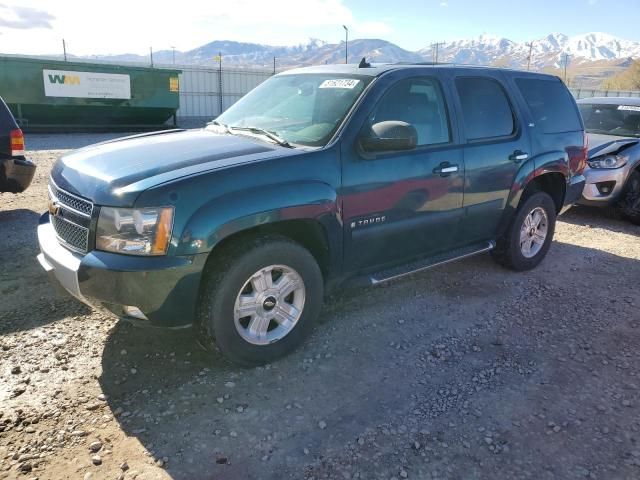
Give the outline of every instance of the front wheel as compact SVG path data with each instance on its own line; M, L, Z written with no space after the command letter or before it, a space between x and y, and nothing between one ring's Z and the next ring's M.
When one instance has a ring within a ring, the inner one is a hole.
M618 206L621 213L624 218L640 226L640 171L635 170L630 175L625 186Z
M524 201L519 207L505 235L498 240L496 248L492 252L494 259L502 265L517 271L529 270L537 266L544 258L549 250L555 229L556 217L556 211L554 201L546 192L536 192Z
M270 362L288 353L299 345L312 328L321 308L323 293L323 282L320 268L311 253L298 244L281 237L253 238L215 257L221 262L217 265L213 264L205 273L205 285L201 296L199 334L200 343L209 347L216 347L233 362L247 366L259 365Z

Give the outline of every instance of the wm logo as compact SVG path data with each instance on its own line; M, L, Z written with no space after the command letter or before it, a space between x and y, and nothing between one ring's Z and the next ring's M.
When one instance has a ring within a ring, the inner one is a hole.
M60 75L56 75L48 74L48 76L50 83L55 84L79 85L80 83L80 76Z

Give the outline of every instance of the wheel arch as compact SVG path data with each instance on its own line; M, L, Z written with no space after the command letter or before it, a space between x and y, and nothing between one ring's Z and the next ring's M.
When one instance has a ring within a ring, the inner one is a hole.
M527 163L522 166L515 178L506 204L504 213L498 228L498 236L503 235L517 211L520 204L537 191L543 191L549 194L555 203L557 215L562 210L567 190L567 184L569 176L568 158L566 152L551 152L545 155L530 159Z
M320 220L311 218L298 218L277 221L258 225L242 229L238 229L220 239L209 253L207 260L206 267L215 262L217 258L234 247L251 239L261 237L284 237L299 244L309 251L315 259L325 277L331 274L335 267L332 260L329 234L326 227Z

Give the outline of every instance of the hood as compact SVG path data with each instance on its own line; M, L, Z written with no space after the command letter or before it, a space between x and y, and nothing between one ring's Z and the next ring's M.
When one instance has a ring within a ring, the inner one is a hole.
M92 145L63 155L55 164L51 175L58 187L91 200L96 204L116 206L130 206L141 192L153 186L185 176L281 155L291 150L250 138L216 133L205 129L197 130L176 130L138 135Z
M632 137L624 137L608 135L588 133L587 135L589 144L589 158L594 158L603 155L615 153L623 147L638 143L640 139Z

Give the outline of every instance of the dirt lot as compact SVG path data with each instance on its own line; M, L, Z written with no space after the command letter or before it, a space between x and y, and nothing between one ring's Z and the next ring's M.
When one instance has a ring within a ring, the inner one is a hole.
M195 349L190 331L142 331L90 310L73 299L56 296L35 259L37 252L35 229L40 212L46 209L46 178L59 151L99 139L94 135L28 137L39 171L32 187L22 195L0 195L0 478L77 479L309 479L404 478L427 479L640 479L640 228L611 218L596 210L574 209L560 220L549 256L537 270L519 275L496 266L488 255L429 271L382 287L342 292L327 300L322 323L300 351L272 365L247 371Z

